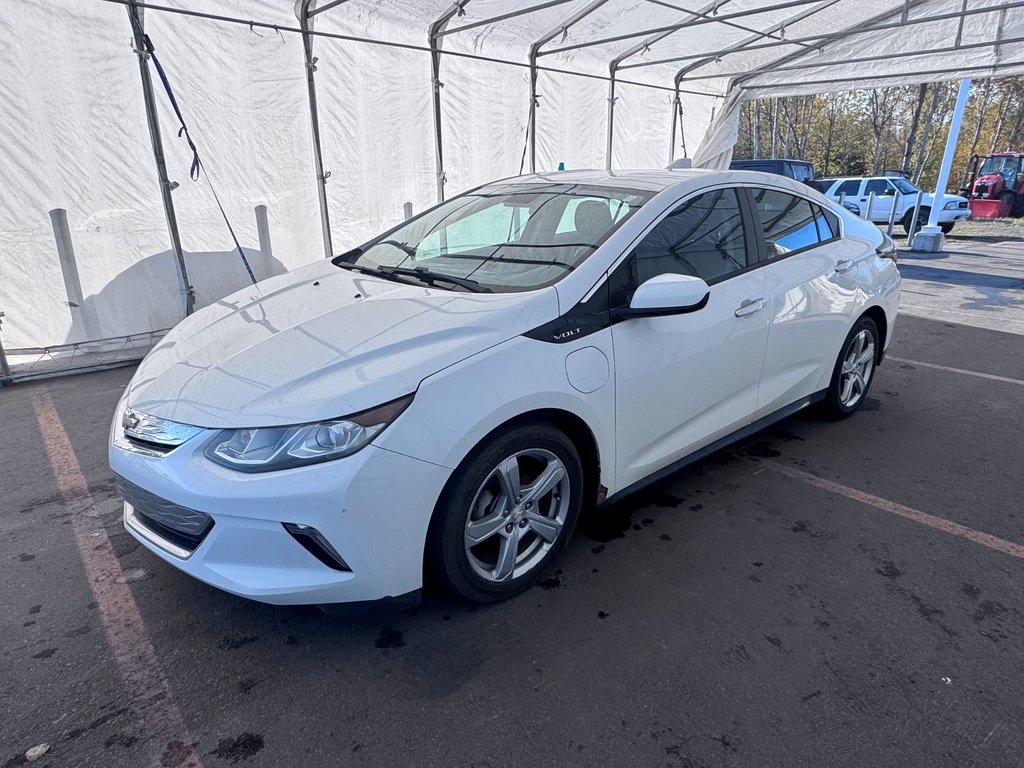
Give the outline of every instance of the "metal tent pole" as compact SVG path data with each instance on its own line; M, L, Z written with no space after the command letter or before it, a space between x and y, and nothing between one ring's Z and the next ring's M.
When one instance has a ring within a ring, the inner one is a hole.
M317 182L323 244L325 258L332 258L333 254L326 186L330 173L324 171L318 114L316 86L314 76L317 58L313 56L313 36L311 32L311 18L317 12L311 8L317 0L301 0L298 12L300 28L303 42L314 162ZM339 3L330 3L331 7Z
M566 34L570 28L610 0L590 0L592 1L551 30L546 34L531 44L529 55L530 80L531 86L528 123L530 140L529 145L529 166L531 174L536 172L536 113L538 98L537 88L538 68L537 61L541 48L560 34Z
M138 58L148 127L161 193L161 198L172 249L176 260L185 300L185 314L189 315L195 310L195 297L193 288L189 282L171 193L173 188L167 174L161 135L152 82L148 62L149 57L142 34L144 28L142 11L135 3L129 0L126 9L132 22L134 48Z
M608 101L606 147L605 167L609 172L612 167L612 153L614 129L614 111L616 99L615 90L617 66L617 62L613 61L609 66L610 80L609 78Z
M445 175L443 157L443 139L440 89L444 86L440 80L441 46L441 36L447 25L454 16L464 14L464 7L471 0L457 0L432 23L428 32L428 43L431 55L432 81L433 122L435 145L436 179L437 202L444 202Z

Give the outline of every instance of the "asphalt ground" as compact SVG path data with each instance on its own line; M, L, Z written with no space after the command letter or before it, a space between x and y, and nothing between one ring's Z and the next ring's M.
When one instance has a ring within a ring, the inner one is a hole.
M543 583L510 602L481 608L430 594L419 609L347 617L253 603L209 588L162 563L121 529L119 499L105 458L108 423L131 368L0 389L0 564L0 767L24 765L29 748L47 744L38 766L562 766L807 767L840 766L1016 767L1024 764L1024 435L1024 336L907 316L900 318L892 348L860 413L837 424L797 415L589 519Z

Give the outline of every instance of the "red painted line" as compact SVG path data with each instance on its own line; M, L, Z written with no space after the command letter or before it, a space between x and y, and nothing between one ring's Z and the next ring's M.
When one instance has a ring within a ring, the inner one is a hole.
M1024 559L1024 546L915 509L797 469L774 462L768 462L767 467L775 472L851 499L876 508L968 540L1002 553Z
M887 355L886 359L890 361L939 370L973 376L979 378L1024 386L1024 380L1017 379L963 369L908 359Z
M34 398L34 410L57 485L71 520L78 549L108 642L137 714L148 735L160 735L166 742L160 755L154 755L151 765L202 768L202 764L160 667L144 622L106 532L101 525L86 481L62 423L49 397L43 394Z

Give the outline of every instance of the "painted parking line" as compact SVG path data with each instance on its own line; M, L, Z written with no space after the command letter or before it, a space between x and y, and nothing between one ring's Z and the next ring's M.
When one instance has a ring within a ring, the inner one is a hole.
M886 355L886 360L901 363L922 367L967 375L985 379L1024 386L1024 380L1017 379L979 372L947 366L937 364L902 358L890 355Z
M161 671L143 620L105 530L100 523L93 499L63 425L48 395L42 394L34 397L33 406L58 489L71 520L76 542L97 607L106 637L137 714L147 734L159 734L166 742L152 761L153 766L203 767L177 706L172 699L170 687Z
M1002 553L1024 560L1024 546L921 511L800 470L775 462L767 462L766 466L772 471L876 508L968 540Z

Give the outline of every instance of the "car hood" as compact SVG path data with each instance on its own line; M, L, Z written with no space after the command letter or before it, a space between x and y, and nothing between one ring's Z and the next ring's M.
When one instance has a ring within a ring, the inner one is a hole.
M473 294L395 283L345 270L322 261L247 288L193 314L168 333L143 361L127 390L127 402L135 409L168 420L211 428L274 426L315 421L349 415L412 393L424 378L467 357L558 317L558 299L554 287L525 293Z
M967 202L967 198L959 195L943 194L941 199L943 206L951 202ZM934 193L925 193L922 197L922 205L932 205L935 198Z

